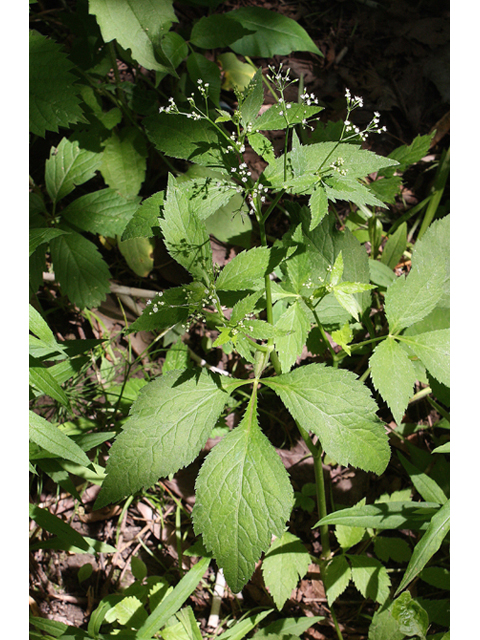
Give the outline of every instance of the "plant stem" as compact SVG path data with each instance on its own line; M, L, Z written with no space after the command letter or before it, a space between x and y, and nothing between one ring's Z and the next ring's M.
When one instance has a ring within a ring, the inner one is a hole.
M314 466L316 490L317 504L319 519L321 519L327 516L327 511L325 487L323 471L322 456L323 451L320 443L315 444L316 452L313 457L314 461ZM329 541L328 525L320 525L320 533L322 548L320 559L325 560L330 556L331 552Z

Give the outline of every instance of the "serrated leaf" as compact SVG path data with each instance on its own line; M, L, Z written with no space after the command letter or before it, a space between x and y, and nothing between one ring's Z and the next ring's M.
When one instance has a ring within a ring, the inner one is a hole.
M209 282L212 269L212 253L209 239L204 222L199 220L195 215L190 206L182 184L178 184L171 174L169 180L166 200L163 213L164 217L160 221L166 247L170 255L196 278L205 282Z
M194 460L205 443L226 402L228 395L212 375L204 370L199 373L190 373L175 371L169 372L142 388L138 398L132 406L128 419L112 447L106 469L107 475L95 505L96 509L134 493L144 487L150 487L161 477L174 473Z
M379 391L391 410L396 423L400 425L412 393L417 378L415 369L407 354L390 335L378 345L370 358L369 363L371 370L371 375L374 386Z
M284 335L277 335L275 339L275 345L282 368L282 372L288 372L295 363L298 356L300 355L305 344L308 333L311 327L308 317L306 307L303 301L299 300L290 305L287 309L280 317L274 327L284 333Z
M391 559L396 562L408 562L411 556L411 550L406 540L400 538L377 536L374 541L374 550L379 559L387 563Z
M241 252L225 265L218 277L216 283L216 288L219 290L230 291L234 290L257 289L264 281L264 276L273 271L274 265L272 262L272 249L265 247L254 247L254 248Z
M130 49L135 60L146 69L160 71L169 71L166 67L158 62L155 55L155 48L159 43L163 35L169 31L172 23L178 21L172 6L172 0L156 0L155 4L148 0L89 0L89 13L94 14L105 42L115 40L125 49Z
M310 230L315 229L328 212L328 198L325 189L320 186L316 186L313 191L312 195L310 196L309 203L311 214Z
M392 176L394 171L403 172L410 165L421 160L429 151L432 138L434 134L432 133L422 136L417 136L410 145L403 145L395 149L389 154L389 158L396 160L401 164L395 169L387 169L381 172L382 175L388 176Z
M346 590L351 578L351 569L344 555L340 555L332 558L325 566L325 576L324 585L329 606Z
M49 158L45 164L45 186L50 197L54 203L59 201L74 190L75 186L81 185L91 179L102 161L102 154L86 150L87 149L80 149L78 141L71 142L65 138L62 139L56 148L52 147Z
M189 306L187 298L187 289L180 287L174 287L158 294L148 303L142 314L129 328L129 332L144 331L150 331L155 330L162 331L187 320L189 313Z
M29 105L30 131L34 134L44 137L46 130L58 132L58 127L66 127L83 119L83 113L80 106L81 99L78 95L78 90L74 85L77 78L69 71L75 65L69 61L58 43L31 29L29 35Z
M427 612L423 608L416 600L412 599L410 592L405 592L394 601L391 609L393 618L398 622L400 631L408 636L412 636L417 635L424 639L428 629L429 619Z
M313 431L319 438L325 452L340 464L351 465L380 474L385 470L391 455L385 430L375 414L377 408L368 389L349 371L331 368L321 364L311 364L274 378L266 378L261 381L273 389L280 397L294 418L308 431Z
M248 314L254 311L256 305L259 300L263 294L263 291L258 291L241 298L233 307L230 319L232 323L237 323L241 320Z
M88 193L71 202L62 212L62 217L82 230L110 237L114 237L121 234L138 207L138 202L127 200L112 189L108 188Z
M161 208L163 207L165 194L162 190L143 201L137 209L125 228L122 234L122 241L138 237L144 237L149 238L154 236L154 229L159 229L159 219Z
M356 587L365 598L370 598L382 604L388 599L391 583L390 578L385 568L379 560L363 555L349 555L348 556L352 569L352 579Z
M249 34L249 30L244 28L229 12L225 14L214 14L200 18L193 26L190 37L190 42L195 46L205 49L210 49L225 48L240 38Z
M351 527L339 524L335 525L335 536L339 544L344 551L359 543L363 539L365 532L365 528L361 527ZM358 503L354 506L361 506L365 504L365 498Z
M248 129L257 116L263 103L264 94L262 70L258 69L245 90L241 99L240 110L241 123L244 129ZM250 132L248 136L249 143L253 146L250 137Z
M182 184L182 189L186 195L195 211L197 217L201 220L205 220L214 214L219 209L224 206L237 195L235 189L236 185L221 174L205 167L195 165L183 175L177 178L177 182Z
M81 448L70 438L57 427L32 411L29 411L29 439L45 450L61 458L66 459L83 466L90 466L90 461Z
M147 149L144 136L134 127L125 127L118 136L115 132L103 143L104 149L100 170L106 184L127 199L137 195L145 178Z
M257 404L255 391L240 425L224 437L207 456L196 481L196 501L192 515L195 532L202 534L206 548L212 551L218 564L223 568L226 580L233 592L238 593L249 579L262 552L266 551L270 544L272 535L281 536L293 505L293 491L285 468L274 448L259 427L256 414Z
M324 188L329 201L335 202L338 200L344 200L355 204L360 207L366 205L381 207L386 205L378 198L364 185L359 182L356 178L344 177L338 177L334 175L324 179Z
M396 591L395 595L407 587L410 582L419 574L434 554L439 550L442 543L450 528L450 501L448 500L438 511L432 518L422 538L416 545L411 558L401 582Z
M244 7L226 14L240 23L244 28L254 32L241 38L230 44L230 48L237 53L245 56L271 58L276 55L287 55L295 51L309 51L318 55L323 55L307 33L297 22L281 14L259 7Z
M106 612L105 621L110 623L117 621L123 627L127 626L127 628L136 627L142 624L147 619L148 615L141 602L136 596L127 596Z
M259 155L269 164L275 161L275 151L272 143L267 137L260 133L253 132L248 134L248 140L251 146L255 152Z
M319 521L315 526L330 524L343 524L349 526L354 526L378 529L426 529L431 518L438 510L438 503L421 503L393 501L344 509L330 514Z
M253 121L252 126L253 131L257 133L263 131L281 130L291 126L297 125L308 119L323 110L323 107L317 106L308 106L293 102L283 103L277 103L271 106Z
M36 228L29 230L29 257L32 257L36 249L41 245L45 243L48 243L51 239L69 232L64 230L52 228Z
M449 387L450 385L450 329L444 329L442 330L427 332L409 336L401 336L402 343L404 343L411 347L430 373L441 383Z
M55 271L55 276L64 294L75 304L80 308L91 308L99 305L105 298L110 289L110 273L106 264L94 244L79 234L71 231L71 233L52 239L50 243L52 260Z
M347 345L352 341L353 337L353 333L349 323L348 322L343 325L341 329L332 332L331 335L332 339L340 346L343 348L348 355L351 355L351 348Z
M262 571L265 583L273 598L278 610L282 609L287 599L289 598L299 579L303 578L307 571L310 563L310 555L305 548L300 539L288 532L284 532L282 536L274 541L266 554L262 564Z

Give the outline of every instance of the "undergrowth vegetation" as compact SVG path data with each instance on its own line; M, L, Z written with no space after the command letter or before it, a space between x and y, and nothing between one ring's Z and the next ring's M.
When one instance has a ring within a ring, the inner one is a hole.
M176 29L177 17L172 0L80 0L49 13L41 3L30 2L30 123L32 158L30 182L30 501L32 574L48 553L88 554L111 567L110 577L85 562L78 572L79 584L89 581L87 622L76 626L41 615L37 602L49 589L32 582L31 638L242 639L346 638L343 599L354 602L349 628L368 629L368 640L448 639L449 530L449 215L444 195L449 173L449 149L438 152L429 167L432 188L416 206L397 211L405 173L431 153L435 132L417 136L385 156L371 150L387 129L374 109L364 125L356 125L364 100L345 87L343 118L331 121L324 117L325 106L276 58L298 51L323 56L302 26L283 15L254 5L224 12L218 0L198 2L206 11L186 29ZM157 514L162 528L173 519L175 562L167 565L138 538L140 548L158 561L153 573L137 553L130 556L131 584L112 583L122 526L130 508L141 503ZM348 467L361 471L371 485L352 504L334 498L331 475ZM292 594L309 577L323 586L323 611L297 606ZM96 515L119 519L111 535L94 537L75 526L79 516ZM169 488L176 474L197 462L194 503ZM301 461L310 462L311 479L297 480L284 452L303 446ZM105 303L116 298L118 332L105 324ZM254 579L263 599L249 604L241 594ZM73 501L69 523L54 508L66 496ZM427 421L409 412L422 400L429 408ZM212 610L208 623L198 607L199 592ZM219 613L222 596L236 603L229 615ZM389 473L399 482L380 484Z

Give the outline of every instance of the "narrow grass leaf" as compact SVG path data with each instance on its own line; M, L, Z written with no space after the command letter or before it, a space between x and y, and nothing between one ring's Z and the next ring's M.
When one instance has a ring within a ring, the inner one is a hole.
M84 466L90 466L90 461L82 449L70 438L54 425L32 411L29 411L29 439L47 451L61 458L63 458Z
M41 361L29 355L29 384L35 388L40 392L60 402L63 406L68 407L69 403L68 397L63 389L46 367L43 365Z
M29 504L29 517L33 520L41 527L45 530L57 536L66 543L80 548L85 551L89 551L90 547L82 535L61 519L48 511L33 504Z
M259 427L256 414L257 403L255 391L240 425L224 437L207 456L196 481L196 501L192 515L195 532L202 534L205 546L214 556L218 564L223 568L226 581L234 593L239 592L250 578L262 552L267 550L271 542L272 535L281 536L293 505L293 491L285 468L274 448Z

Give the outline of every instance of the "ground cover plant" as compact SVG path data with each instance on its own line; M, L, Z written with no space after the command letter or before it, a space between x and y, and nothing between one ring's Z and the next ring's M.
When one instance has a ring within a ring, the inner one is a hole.
M235 9L218 2L91 0L53 6L31 2L30 61L30 127L33 158L30 181L30 432L32 601L31 636L99 638L355 638L448 638L449 424L449 277L448 146L425 162L438 142L438 129L416 134L384 155L374 151L375 141L388 133L376 108L365 118L364 98L343 86L340 118L329 119L326 107L282 59L297 51L321 60L324 55L301 24L281 13L253 4ZM53 551L92 559L79 564L78 583L88 583L86 616L77 624L42 615L38 596L56 597L42 564L59 562ZM122 529L132 508L157 519L158 547L148 548L139 532L122 548ZM411 170L431 187L414 206L405 206L405 178ZM292 594L308 583L322 589L322 607L295 604ZM112 292L118 296L120 336L108 328L101 308ZM333 476L353 472L356 499L335 496ZM67 335L57 329L66 317L82 318L80 339ZM117 527L92 536L91 523L118 517ZM194 486L182 491L177 479L183 470L195 469ZM296 477L294 466L309 460L310 478ZM413 412L422 400L429 409L426 423ZM202 599L212 605L209 620L200 614ZM119 577L114 566L124 551L126 559ZM172 547L174 563L157 552ZM70 523L57 509L69 503ZM381 484L390 471L399 482ZM121 585L128 566L132 581ZM289 451L301 452L292 466ZM140 551L157 563L151 569ZM345 617L346 601L355 611Z

